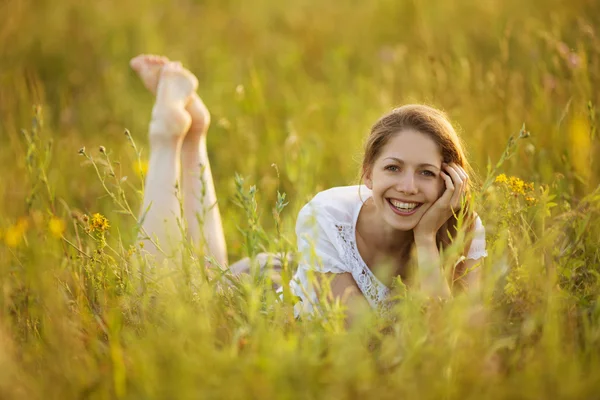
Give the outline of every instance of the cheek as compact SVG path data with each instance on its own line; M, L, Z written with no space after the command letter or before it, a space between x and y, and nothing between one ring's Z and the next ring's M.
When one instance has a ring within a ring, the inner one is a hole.
M388 176L384 175L380 174L382 175L373 176L373 178L372 183L375 190L387 190L389 187L394 185L395 183L394 179Z

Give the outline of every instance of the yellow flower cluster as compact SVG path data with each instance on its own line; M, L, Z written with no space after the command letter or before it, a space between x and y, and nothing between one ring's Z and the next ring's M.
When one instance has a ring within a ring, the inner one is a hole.
M89 230L95 232L103 232L109 229L110 225L106 217L98 213L94 213L96 214L93 214L89 222Z
M506 175L504 174L499 174L495 179L495 183L503 184L508 182L508 179Z
M535 188L533 183L527 183L517 177L513 176L508 177L504 174L499 174L495 179L495 183L499 184L505 187L515 196L521 195L524 196L526 202L530 205L535 204L537 200L532 195Z

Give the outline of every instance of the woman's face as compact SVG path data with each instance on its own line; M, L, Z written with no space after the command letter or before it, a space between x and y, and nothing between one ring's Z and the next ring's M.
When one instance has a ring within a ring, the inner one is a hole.
M445 188L444 182L441 176L442 170L442 156L438 146L429 136L414 130L403 130L391 138L375 161L364 183L373 191L373 199L377 212L386 224L395 230L407 231L413 229L418 223L423 215L442 194Z

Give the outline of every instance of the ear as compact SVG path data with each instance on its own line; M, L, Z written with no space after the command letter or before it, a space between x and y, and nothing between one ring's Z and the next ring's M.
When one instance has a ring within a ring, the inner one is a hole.
M373 186L371 170L367 171L365 170L363 173L365 186L369 189L372 190Z

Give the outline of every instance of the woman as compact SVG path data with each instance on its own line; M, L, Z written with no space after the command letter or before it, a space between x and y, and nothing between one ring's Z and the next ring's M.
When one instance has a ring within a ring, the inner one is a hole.
M394 110L375 123L367 142L362 168L363 185L329 189L316 195L300 212L297 223L298 248L303 257L291 286L292 292L301 299L296 308L297 314L314 312L318 301L317 293L325 281L330 285L330 293L349 305L350 314L363 303L381 311L387 308L390 282L396 276L431 297L447 298L452 295L452 284L456 281L469 285L478 280L477 262L485 255L485 232L480 220L470 209L470 181L466 171L470 170L457 134L442 112L424 105L408 105ZM209 122L208 111L196 93L197 79L188 71L163 57L141 55L133 59L131 65L149 90L157 94L150 126L151 152L143 208L145 212L142 228L147 236L147 248L155 253L172 253L182 239L178 222L184 220L193 243L206 239L208 255L222 265L227 265L225 242L206 150L206 133ZM462 224L465 228L468 246L455 266L452 280L444 276L439 252L462 235L456 227ZM175 188L178 187L180 161L183 204L182 216ZM231 266L234 271L244 270L247 261Z
M475 268L479 260L487 255L485 248L485 231L479 218L470 211L470 181L466 172L469 167L457 134L443 113L430 107L421 105L408 105L396 109L381 118L373 126L366 145L361 173L366 185L334 188L317 194L299 213L296 228L298 246L304 261L300 264L292 286L293 293L303 299L297 311L311 312L318 298L309 277L313 271L334 275L328 280L333 296L343 299L345 303L356 303L349 307L350 314L361 303L367 303L373 308L383 311L389 304L389 284L394 276L400 276L404 283L418 287L427 296L445 299L452 295L452 284L457 283L462 287L475 284L479 279L479 270ZM456 227L461 224L466 227L468 245L456 264L450 280L444 276L440 258L440 248L447 248L460 234Z

